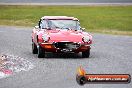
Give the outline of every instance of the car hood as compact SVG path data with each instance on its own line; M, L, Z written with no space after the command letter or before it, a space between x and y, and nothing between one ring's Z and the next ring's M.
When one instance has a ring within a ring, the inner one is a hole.
M80 31L70 30L65 30L59 29L61 30L57 29L59 30L55 29L57 30L48 30L44 31L44 35L46 32L50 37L50 42L82 42L82 37L85 35L90 36L88 33L84 32L83 33L80 29Z

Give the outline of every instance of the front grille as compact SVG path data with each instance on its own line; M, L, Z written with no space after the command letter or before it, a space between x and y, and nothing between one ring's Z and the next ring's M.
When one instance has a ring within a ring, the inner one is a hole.
M67 42L58 42L54 44L55 47L61 49L68 49L72 50L76 49L80 47L80 44L79 43Z

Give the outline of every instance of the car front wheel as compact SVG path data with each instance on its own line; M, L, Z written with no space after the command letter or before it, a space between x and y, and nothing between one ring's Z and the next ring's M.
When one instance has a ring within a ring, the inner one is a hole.
M82 53L82 57L85 58L89 58L90 54L90 49L87 50L83 52Z
M38 46L38 58L44 58L45 57L45 53L44 49L40 46Z

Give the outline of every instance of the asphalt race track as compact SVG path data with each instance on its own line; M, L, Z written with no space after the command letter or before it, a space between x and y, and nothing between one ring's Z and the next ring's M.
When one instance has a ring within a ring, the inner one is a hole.
M80 65L84 67L86 69L87 73L92 73L97 74L101 73L102 74L113 73L120 74L128 74L132 75L132 37L128 36L107 35L103 34L92 34L93 36L93 44L92 46L90 58L81 58L81 53L79 54L56 54L48 53L46 57L41 59L37 58L37 55L33 55L31 52L31 32L32 28L22 27L21 27L0 26L0 53L10 55L18 56L27 60L33 64L34 66L33 68L27 71L21 71L18 73L13 74L7 77L3 78L0 79L0 88L130 88L132 87L132 83L126 84L87 84L82 87L82 86L78 85L75 79L77 69Z

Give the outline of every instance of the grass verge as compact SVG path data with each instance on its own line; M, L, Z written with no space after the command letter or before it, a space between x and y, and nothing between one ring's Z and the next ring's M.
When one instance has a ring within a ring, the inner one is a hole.
M86 31L95 32L112 34L131 35L132 35L132 6L15 6L1 5L0 8L0 25L4 25L23 26L35 26L40 18L41 17L47 15L52 15L56 16L61 15L72 16L76 17L80 20L81 26L86 28L88 30Z

